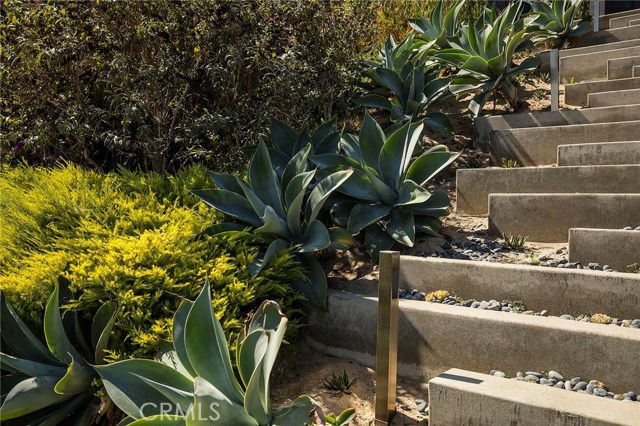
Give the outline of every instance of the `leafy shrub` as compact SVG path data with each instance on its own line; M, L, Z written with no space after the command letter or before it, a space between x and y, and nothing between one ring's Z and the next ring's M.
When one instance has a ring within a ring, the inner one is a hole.
M110 171L120 164L136 170L173 171L189 161L201 161L215 169L234 169L243 156L242 148L265 136L269 116L313 127L334 115L346 116L353 107L349 102L357 76L356 59L374 49L375 2L347 1L255 1L197 0L188 2L127 0L115 2L38 2L11 0L3 4L0 63L2 131L1 155L6 161L19 156L38 164L52 165L60 158Z
M45 302L59 273L67 278L77 299L70 305L89 317L107 300L117 300L120 308L113 336L116 346L109 356L110 360L133 356L149 356L155 353L162 339L170 339L171 319L183 297L194 298L207 277L211 283L215 308L226 332L232 335L242 328L243 317L264 298L277 299L289 314L298 296L291 292L288 283L302 277L302 272L287 251L278 254L259 276L252 277L248 269L259 251L256 237L243 231L232 236L209 236L201 232L221 217L186 191L202 187L209 181L204 167L192 167L179 172L175 177L146 173L101 174L69 165L50 169L23 166L2 170L0 182L0 287L21 317L30 325L39 326Z

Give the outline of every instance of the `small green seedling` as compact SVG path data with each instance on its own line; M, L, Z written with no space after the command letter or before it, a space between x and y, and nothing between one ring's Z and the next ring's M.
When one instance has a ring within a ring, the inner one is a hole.
M520 235L507 234L509 235L503 235L504 242L504 246L510 249L519 251L523 250L525 244L528 238Z
M517 161L512 159L502 158L501 161L501 167L504 168L515 168L520 167L520 165Z
M342 374L337 374L333 373L331 378L326 378L323 387L328 390L332 392L343 394L351 394L350 387L356 382L357 378L350 381L345 369Z

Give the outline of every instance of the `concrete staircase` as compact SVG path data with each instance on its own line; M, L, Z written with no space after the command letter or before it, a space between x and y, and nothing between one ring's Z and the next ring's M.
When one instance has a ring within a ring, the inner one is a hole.
M640 402L629 403L487 375L490 370L499 369L513 377L518 370L559 371L566 376L596 378L617 392L640 391L640 329L567 320L557 316L602 313L618 318L640 318L640 274L603 271L400 256L400 287L427 293L440 289L479 300L524 300L529 310L548 310L548 316L518 314L400 299L398 373L429 381L430 425L640 425ZM640 108L639 85L640 31L638 11L601 17L603 31L586 35L575 43L577 48L561 52L560 65L566 91L568 101L590 108L478 118L474 125L474 146L488 151L496 166L506 157L526 167L457 170L457 214L488 217L490 235L517 234L536 242L567 242L569 262L597 262L621 271L629 264L640 261L640 231L621 229L640 226ZM369 293L330 292L328 313L313 313L309 327L308 341L316 350L375 366L377 303L374 287Z

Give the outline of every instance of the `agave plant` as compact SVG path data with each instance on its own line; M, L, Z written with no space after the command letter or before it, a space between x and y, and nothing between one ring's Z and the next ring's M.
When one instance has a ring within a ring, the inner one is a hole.
M329 174L318 181L309 193L308 187L316 175L316 170L309 171L308 160L311 150L311 145L306 146L293 156L279 178L273 169L269 152L265 144L261 142L250 161L246 181L233 175L211 172L211 179L218 188L192 191L207 204L252 227L255 234L262 235L268 246L251 264L250 273L255 277L280 252L290 249L296 254L296 258L308 271L308 281L295 281L293 286L305 296L310 307L325 309L327 283L323 269L311 253L329 248L346 248L355 242L344 229L336 227L328 228L317 218L329 197L354 171L344 170ZM244 225L227 224L219 229L242 230Z
M155 425L172 426L301 426L313 423L316 415L323 421L322 413L310 397L303 395L296 399L292 405L273 412L270 399L270 375L286 330L287 319L276 302L266 301L262 303L239 336L236 353L239 382L233 369L223 330L213 311L209 285L207 282L195 301L183 301L175 314L173 324L173 347L154 360L131 359L97 367L107 392L116 405L130 417L122 423L131 426Z
M365 244L370 254L377 259L380 250L390 249L396 242L410 247L414 245L416 230L432 234L440 230L441 222L438 218L449 213L449 198L445 191L428 192L424 187L434 176L457 158L459 153L448 152L444 146L436 146L421 154L412 162L412 156L420 139L423 123L408 123L387 138L381 127L366 113L358 138L352 137L346 155L315 155L311 159L323 169L342 169L351 168L355 171L338 189L347 199L334 203L331 209L332 218L337 225L346 226L349 232L354 235L366 228Z
M271 120L270 128L271 140L273 148L269 149L270 158L275 172L280 177L293 157L308 145L310 146L311 154L334 154L339 152L342 132L337 128L337 121L335 118L320 125L311 135L305 127L299 134L286 124L274 119Z
M378 108L389 111L391 121L396 124L390 131L394 131L408 121L416 122L421 121L427 125L441 132L448 134L453 133L453 127L451 122L445 114L438 112L427 112L428 108L437 100L448 94L449 78L438 78L438 69L435 63L416 65L410 60L412 37L410 36L399 45L395 45L390 35L386 44L383 65L375 65L364 71L364 75L371 79L373 84L367 86L364 95L354 100L357 104L367 107Z
M46 305L44 317L44 332L46 346L27 327L14 311L2 292L0 292L1 335L5 352L0 353L0 366L6 373L1 377L2 403L0 410L0 419L4 425L86 425L96 406L95 388L91 382L98 377L92 364L101 364L115 318L116 305L108 301L97 312L92 321L90 343L84 337L76 312L68 312L63 320L60 314L59 301L61 292L66 293L66 281L61 277L62 288L57 284Z
M496 99L500 92L513 107L517 106L517 90L511 80L516 75L534 70L541 63L538 58L528 57L518 65L513 65L513 58L515 53L531 46L531 35L525 27L523 20L519 18L522 5L521 1L509 5L500 13L493 24L487 23L481 28L472 20L461 27L459 36L449 39L452 48L433 53L436 60L459 69L448 90L457 95L474 93L468 109L473 117L478 116L484 105L492 95ZM488 21L485 16L483 22Z
M456 35L461 23L460 16L460 12L466 0L460 0L452 6L446 14L443 14L443 2L438 2L431 14L428 18L409 19L409 23L413 30L420 35L419 38L428 41L434 41L439 48L450 48L448 38Z
M586 34L590 29L590 17L586 17L578 22L575 18L584 0L553 0L551 5L541 1L535 1L531 3L532 11L532 19L528 26L535 31L534 43L544 43L550 48L562 48L566 42L573 38Z

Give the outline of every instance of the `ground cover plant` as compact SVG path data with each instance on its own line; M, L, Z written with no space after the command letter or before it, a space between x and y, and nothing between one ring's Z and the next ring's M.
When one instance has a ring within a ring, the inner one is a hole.
M88 319L107 301L116 301L120 307L112 335L115 343L106 358L111 361L132 356L154 356L162 340L170 338L171 320L183 297L194 298L206 278L211 282L214 304L226 332L231 336L241 330L243 318L265 298L277 299L290 315L298 295L290 291L289 283L302 277L302 270L286 250L277 254L259 276L253 277L248 269L259 252L257 237L241 231L232 236L212 236L202 232L222 218L187 191L191 188L204 186L209 177L203 167L187 168L175 176L129 172L104 174L65 164L53 169L33 168L24 166L3 170L0 176L0 272L0 287L13 307L29 326L40 327L46 300L60 274L69 280L74 299L68 303Z

